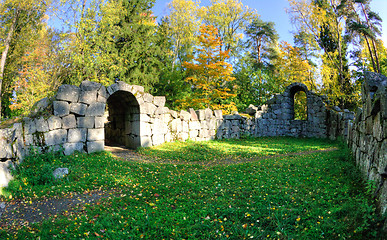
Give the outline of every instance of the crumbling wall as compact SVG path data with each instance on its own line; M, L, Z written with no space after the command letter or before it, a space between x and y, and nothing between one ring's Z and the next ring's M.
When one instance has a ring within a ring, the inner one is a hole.
M370 181L374 181L377 186L375 194L379 200L378 203L382 214L387 212L387 147L387 77L375 73L367 72L362 87L362 108L357 111L355 119L350 125L347 140L348 144L352 151L357 165L361 171L365 180Z

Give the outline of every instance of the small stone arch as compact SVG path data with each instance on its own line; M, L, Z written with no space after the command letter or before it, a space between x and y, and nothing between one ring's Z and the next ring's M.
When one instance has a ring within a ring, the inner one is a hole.
M108 96L106 102L106 121L104 126L105 136L105 144L110 145L123 145L134 150L142 145L141 133L141 112L145 107L144 96L151 95L144 92L144 88L140 86L127 84L120 81L108 87L107 88Z
M310 97L310 93L306 85L302 83L293 83L287 87L285 91L285 93L288 97L288 104L289 102L291 113L290 111L291 120L294 120L295 118L295 107L294 103L295 95L299 92L305 92L306 96L306 104L307 112L306 110L307 116L306 120L307 120L310 114L309 113Z

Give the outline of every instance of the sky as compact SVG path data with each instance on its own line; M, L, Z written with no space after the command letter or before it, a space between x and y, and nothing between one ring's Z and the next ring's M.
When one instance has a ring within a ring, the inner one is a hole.
M280 41L286 41L293 44L292 32L295 31L286 12L286 8L289 8L288 0L241 0L242 4L251 8L256 9L258 13L263 21L270 21L275 22L275 26L278 33L280 37ZM371 5L371 10L377 12L384 21L382 24L383 29L381 30L384 34L382 37L385 46L387 47L387 0L372 0ZM170 0L156 0L155 5L153 9L155 15L160 18L163 16L168 14L168 10L167 6ZM201 6L208 4L211 0L201 0Z

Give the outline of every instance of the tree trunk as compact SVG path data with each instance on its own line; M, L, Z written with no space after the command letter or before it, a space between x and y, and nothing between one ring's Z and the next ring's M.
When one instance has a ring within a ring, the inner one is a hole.
M4 75L4 73L6 61L11 43L18 20L19 13L19 9L15 9L15 14L11 25L6 38L4 42L4 50L3 50L0 62L0 120L2 116L1 113L2 107L1 103L2 91L2 87Z

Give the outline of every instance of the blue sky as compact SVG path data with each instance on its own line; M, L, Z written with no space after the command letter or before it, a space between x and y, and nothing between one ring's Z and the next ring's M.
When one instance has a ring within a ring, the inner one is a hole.
M288 0L240 0L243 4L248 6L248 7L256 9L262 20L275 22L276 30L280 36L280 40L283 40L292 43L293 41L292 32L294 30L286 13L285 9L289 7ZM386 47L387 45L387 0L372 0L371 9L379 14L382 18L384 20L383 25L383 29L382 31L384 34L382 38ZM168 14L168 10L167 6L170 0L157 0L153 9L154 13L157 17L161 17ZM201 3L202 6L208 4L211 0L202 0Z

